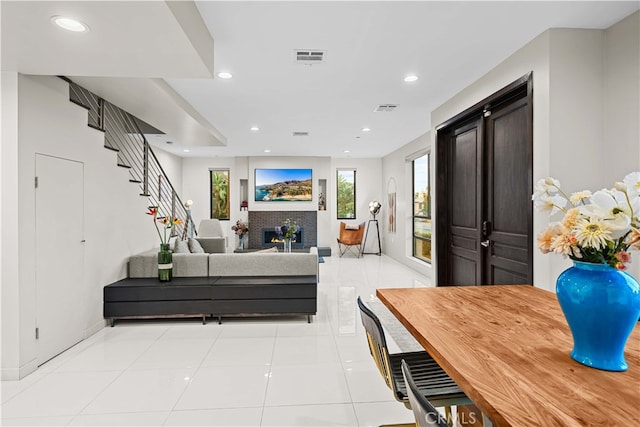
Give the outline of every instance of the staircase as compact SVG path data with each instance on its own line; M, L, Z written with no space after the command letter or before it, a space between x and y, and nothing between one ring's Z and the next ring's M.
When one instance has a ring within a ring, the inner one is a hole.
M148 198L150 206L158 206L159 216L167 216L180 219L181 223L173 228L173 236L186 237L190 218L183 202L179 197L142 132L136 118L132 115L64 77L62 78L69 83L69 93L70 101L86 109L88 113L88 126L103 132L105 136L104 148L117 152L117 166L129 169L130 177L129 181L140 186L141 191L140 195Z

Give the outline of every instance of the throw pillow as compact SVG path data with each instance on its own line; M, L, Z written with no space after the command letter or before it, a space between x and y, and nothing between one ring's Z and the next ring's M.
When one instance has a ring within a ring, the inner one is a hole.
M204 250L201 245L196 239L190 238L188 240L188 246L191 253L204 253Z
M346 230L357 230L359 229L359 225L357 224L346 224L345 227Z
M176 239L174 245L173 253L189 253L191 252L187 241L180 239Z

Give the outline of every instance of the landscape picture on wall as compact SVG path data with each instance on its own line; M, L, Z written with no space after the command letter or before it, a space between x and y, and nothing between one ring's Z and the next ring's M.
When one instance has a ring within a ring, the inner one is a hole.
M312 169L255 169L255 201L312 201Z

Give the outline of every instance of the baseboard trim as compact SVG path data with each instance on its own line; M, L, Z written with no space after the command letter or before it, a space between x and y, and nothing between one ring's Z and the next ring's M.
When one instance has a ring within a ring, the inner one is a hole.
M101 320L96 322L92 325L85 329L83 333L83 340L88 338L97 333L101 330L108 326L107 320L103 319Z
M38 367L37 362L34 358L26 364L18 368L2 368L0 371L0 380L5 381L16 381L21 379L36 371Z

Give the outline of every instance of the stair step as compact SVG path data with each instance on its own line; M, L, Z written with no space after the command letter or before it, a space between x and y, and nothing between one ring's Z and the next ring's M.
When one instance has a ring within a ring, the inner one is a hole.
M83 104L81 102L71 98L70 97L69 101L87 110L88 112L91 108L90 107Z
M104 148L117 152L121 151L117 148L112 147L105 145L104 144Z
M92 128L102 132L105 133L105 130L95 125L88 123L88 126Z
M142 183L142 181L133 179L130 179L129 182L134 183L138 183L138 184Z
M126 169L131 169L131 166L119 163L117 164L119 167L128 168Z
M140 196L148 197L152 196L148 193L140 193Z

